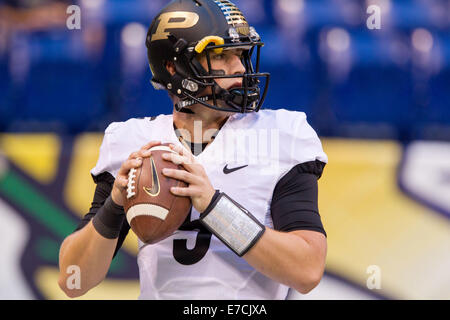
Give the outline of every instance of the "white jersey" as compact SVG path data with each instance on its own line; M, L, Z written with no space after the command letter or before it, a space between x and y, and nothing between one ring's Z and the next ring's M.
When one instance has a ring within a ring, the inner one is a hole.
M257 113L243 114L234 114L229 118L210 145L196 157L196 161L203 165L214 188L224 192L248 210L262 223L268 227L273 228L270 206L274 189L278 181L297 164L317 160L327 163L327 157L322 148L321 143L316 133L307 122L305 113L282 110L262 110ZM263 275L234 253L217 238L197 229L190 230L179 230L171 236L156 244L150 245L139 244L138 262L140 277L141 299L285 299L289 288ZM125 122L111 124L106 130L97 165L91 172L94 176L107 171L115 177L122 163L130 154L149 142L155 140L182 145L174 132L172 115L161 115L155 118L131 119ZM199 219L199 213L193 208L191 214L191 221Z

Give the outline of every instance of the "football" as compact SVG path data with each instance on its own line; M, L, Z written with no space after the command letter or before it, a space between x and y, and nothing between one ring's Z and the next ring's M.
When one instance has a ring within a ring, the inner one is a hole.
M191 201L189 197L182 197L174 195L170 192L170 187L187 187L185 182L166 177L162 173L162 168L167 168L185 170L181 165L176 165L169 161L163 159L162 154L168 152L173 152L167 143L151 148L151 156L143 159L141 167L135 169L131 169L128 176L128 185L124 192L125 199L124 204L124 208L128 222L131 228L141 241L147 244L153 244L166 238L175 232L185 220L191 208Z

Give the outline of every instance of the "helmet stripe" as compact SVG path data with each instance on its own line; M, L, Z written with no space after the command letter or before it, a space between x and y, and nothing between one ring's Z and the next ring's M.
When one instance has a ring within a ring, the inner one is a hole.
M234 26L240 24L248 24L243 14L236 5L227 0L213 0L219 7L223 13L229 25L233 25Z

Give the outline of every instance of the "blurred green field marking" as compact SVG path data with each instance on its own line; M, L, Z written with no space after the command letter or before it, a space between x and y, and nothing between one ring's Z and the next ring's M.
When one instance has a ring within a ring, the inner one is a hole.
M48 228L56 235L63 239L74 231L77 226L76 222L68 217L68 214L54 205L31 186L27 182L12 171L9 171L0 177L0 193L2 193L19 207L31 215ZM59 251L59 245L52 241L43 240L37 244L39 255L47 261L53 261L57 262L58 257L54 255ZM124 267L122 254L118 252L111 265L110 272L115 272L119 271Z
M23 209L24 209L39 221L49 228L57 235L64 238L69 234L74 231L77 225L73 220L69 218L65 212L54 205L38 192L25 181L13 172L9 171L4 175L0 181L0 191L10 199L14 201L16 205Z

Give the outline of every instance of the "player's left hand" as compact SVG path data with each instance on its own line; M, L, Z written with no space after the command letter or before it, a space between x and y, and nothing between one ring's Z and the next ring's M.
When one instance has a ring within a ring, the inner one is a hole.
M166 169L168 168L163 169L162 172L165 176L186 182L189 187L172 187L170 191L177 196L189 196L191 199L193 207L200 213L204 212L210 203L215 193L215 191L202 165L197 163L193 155L183 147L170 144L170 148L176 153L169 153L169 152L162 154L162 158L175 164L183 166L186 170Z

